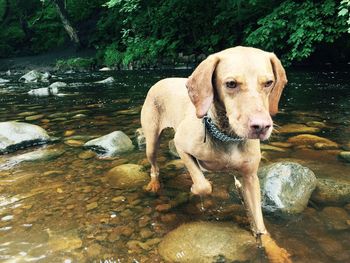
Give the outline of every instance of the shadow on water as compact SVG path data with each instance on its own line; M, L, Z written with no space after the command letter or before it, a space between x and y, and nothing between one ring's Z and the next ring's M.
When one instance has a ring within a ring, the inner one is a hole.
M11 81L0 87L0 121L19 120L39 125L47 130L50 135L62 138L56 143L0 156L0 164L17 155L39 149L54 149L62 151L61 155L47 161L23 162L1 167L0 177L0 262L88 262L108 260L118 262L163 262L157 251L157 245L168 232L183 223L199 220L220 221L234 221L244 228L250 229L243 208L232 200L229 191L234 179L229 174L208 174L209 179L214 182L214 194L201 200L188 194L192 183L182 165L169 154L168 143L173 133L167 132L162 139L158 159L161 169L163 189L157 197L147 194L141 188L122 190L111 189L106 178L107 171L113 167L126 163L140 164L149 167L143 150L135 150L112 159L100 159L87 155L81 145L85 141L120 129L135 140L135 130L140 127L139 114L144 99L150 86L161 78L175 76L189 76L189 71L130 71L122 72L57 74L54 81L65 81L69 86L58 89L63 96L34 97L27 94L33 88L47 87L46 83L24 84L17 81L20 75L0 76ZM282 97L281 106L282 111L275 120L279 126L292 123L322 125L318 134L342 145L350 144L350 78L348 72L290 71L289 83ZM325 204L320 203L308 206L300 215L284 218L266 214L267 227L280 244L292 254L295 262L345 262L350 260L349 204ZM276 151L265 150L264 155L268 163L280 160L293 160L313 169L317 177L340 179L350 183L350 166L337 158L339 150L316 150L311 147L297 147ZM333 217L324 212L325 207L346 213L348 219ZM270 142L286 142L291 134L274 134ZM109 85L93 83L112 75L116 81Z

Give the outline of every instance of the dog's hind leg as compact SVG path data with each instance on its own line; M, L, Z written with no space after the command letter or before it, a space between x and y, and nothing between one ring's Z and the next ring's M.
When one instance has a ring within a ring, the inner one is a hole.
M157 157L157 153L159 145L159 139L162 128L160 125L159 111L154 107L154 103L152 103L152 99L147 97L144 105L141 112L141 123L143 131L145 136L146 142L146 154L147 158L151 165L151 169L150 173L151 179L149 183L146 188L146 190L152 192L156 192L160 189L159 176L159 170L156 159Z
M146 155L151 165L151 171L150 173L151 179L149 183L146 188L146 190L152 192L156 192L160 189L159 176L159 169L156 161L157 153L159 145L159 132L155 131L154 132L154 133L146 135Z

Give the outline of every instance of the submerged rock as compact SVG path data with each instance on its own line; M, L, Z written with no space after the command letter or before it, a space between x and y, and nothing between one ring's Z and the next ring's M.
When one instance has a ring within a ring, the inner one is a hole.
M262 198L262 206L265 211L272 212L279 212L283 214L293 214L302 212L305 208L312 193L316 186L316 178L313 172L309 168L301 166L300 164L289 162L279 162L259 169L258 175L260 179Z
M112 77L109 77L105 79L100 81L96 81L95 83L100 84L108 84L116 82L114 81L116 80Z
M19 81L21 81L27 83L42 81L46 81L51 77L50 73L46 72L45 73L41 73L35 70L33 70L20 77Z
M339 157L343 160L347 162L350 162L350 151L344 151L339 153Z
M345 179L329 178L317 178L317 185L315 191L312 193L311 200L318 203L329 204L345 204L350 202L350 181L346 181Z
M330 145L332 144L334 145L338 145L335 143L328 139L314 135L306 134L302 134L300 135L294 136L288 139L287 143L291 143L294 145L309 145L313 146L317 143L322 143Z
M84 144L84 147L89 148L108 157L116 156L117 154L133 150L134 147L131 140L130 139L126 134L121 131L116 131L106 135L89 141Z
M11 121L9 122L0 122L0 154L15 151L21 148L25 148L29 146L47 143L47 142L52 141L50 137L44 129L36 125L20 122L15 122Z
M65 151L64 150L56 149L40 149L35 151L22 154L21 155L13 156L7 159L0 163L0 168L7 169L22 162L28 162L43 161L47 161L55 159L62 155Z
M233 262L237 261L241 262L252 261L255 257L257 252L256 243L252 235L248 232L231 223L194 222L192 223L184 224L167 234L159 245L158 250L163 259L168 262L199 262L203 263L222 262ZM216 261L220 259L223 261Z
M326 207L321 211L320 216L323 220L329 229L334 230L345 230L350 228L350 224L347 223L350 219L350 217L346 210L342 208L338 207Z
M134 164L124 164L115 167L110 170L107 174L107 179L110 184L113 188L122 189L128 189L130 188L142 186L146 184L149 180L149 178L148 173L144 172L142 166Z
M180 158L180 157L178 153L173 139L171 140L170 140L168 144L169 152L173 157Z
M283 126L278 129L278 133L283 134L293 134L312 133L316 133L320 132L320 129L316 127L310 127L303 124L288 124Z

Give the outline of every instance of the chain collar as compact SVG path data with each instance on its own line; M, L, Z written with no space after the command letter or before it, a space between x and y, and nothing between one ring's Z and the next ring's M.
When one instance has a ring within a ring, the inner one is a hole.
M206 135L207 131L213 138L222 142L240 142L245 141L245 139L237 136L233 137L226 134L219 130L219 129L213 122L211 118L207 115L206 114L203 118L204 129L205 133L204 142L206 142Z

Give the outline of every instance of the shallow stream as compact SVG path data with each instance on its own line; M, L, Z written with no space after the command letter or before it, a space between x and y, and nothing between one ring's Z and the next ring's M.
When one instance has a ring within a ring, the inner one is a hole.
M142 164L148 169L144 150L135 150L112 159L102 159L82 154L85 150L80 145L93 137L101 136L120 129L135 140L135 129L140 127L139 114L143 101L150 86L161 78L175 76L189 76L189 71L169 71L139 71L76 73L56 74L51 81L65 81L69 86L60 89L61 96L36 97L26 94L32 88L47 87L47 83L30 84L18 83L21 74L6 75L0 73L0 77L11 81L0 87L0 121L18 120L39 125L48 131L50 135L61 138L56 142L43 147L49 149L59 149L65 152L58 157L48 161L26 162L0 167L0 262L163 262L157 251L158 244L166 234L184 222L201 220L210 221L234 221L249 230L243 209L231 201L229 189L233 182L232 174L207 174L214 185L214 196L201 199L187 195L191 182L185 170L168 152L168 143L172 132L166 132L162 139L158 160L161 168L162 190L158 196L148 194L141 188L126 190L112 189L106 180L106 172L113 167L126 163ZM350 75L349 71L288 70L289 82L280 102L281 113L274 119L278 127L288 124L304 124L310 126L322 126L316 135L330 139L342 147L350 144ZM311 202L304 212L297 216L283 217L266 213L265 220L268 228L277 242L292 254L294 262L350 262L350 205L345 203ZM264 164L285 160L293 160L312 169L318 178L332 178L350 183L350 165L338 157L340 150L318 150L311 147L297 147L287 148L279 147L280 150L264 149ZM276 134L271 137L269 143L284 142L296 134ZM33 151L36 147L1 156L0 162L18 154ZM113 75L116 81L110 85L93 83ZM173 199L179 200L172 209L161 209Z

